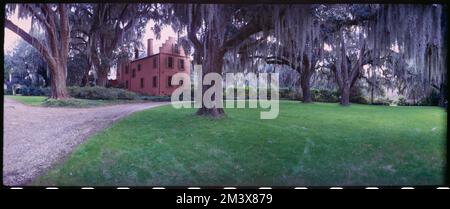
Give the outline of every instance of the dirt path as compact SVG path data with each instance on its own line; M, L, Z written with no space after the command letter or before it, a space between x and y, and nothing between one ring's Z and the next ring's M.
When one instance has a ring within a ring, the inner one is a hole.
M25 105L8 98L4 98L3 161L3 183L10 186L25 185L51 166L56 162L69 154L75 147L83 142L91 135L105 128L115 121L134 112L167 104L167 102L154 102L134 104L114 105L113 106L90 108L57 108L35 107Z

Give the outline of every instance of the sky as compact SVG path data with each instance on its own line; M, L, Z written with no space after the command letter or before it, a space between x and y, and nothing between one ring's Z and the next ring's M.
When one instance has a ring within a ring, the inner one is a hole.
M177 34L176 33L170 26L164 27L161 32L161 36L159 40L157 38L156 40L156 35L153 33L152 28L152 27L154 24L153 20L150 20L147 24L145 34L144 34L142 42L145 48L145 53L147 50L147 39L152 38L153 38L153 53L159 53L159 47L161 47L164 42L171 36L177 38Z
M5 28L4 29L5 33L4 40L4 52L5 54L13 50L14 48L18 43L19 39L21 39L20 37L10 30ZM11 15L8 19L10 20L17 25L22 29L25 31L29 31L31 27L31 18L24 19L20 19L17 17L17 13L13 15Z
M177 37L176 33L170 26L162 28L161 34L161 38L158 40L152 30L152 25L153 27L154 23L151 19L147 24L145 32L141 41L145 48L141 50L145 52L147 51L147 38L153 38L153 52L158 54L159 49L162 45L170 36ZM4 41L4 52L5 54L12 51L18 43L21 38L13 32L8 29L4 28L5 32ZM10 16L9 19L18 26L25 31L29 31L31 27L31 18L23 19L19 19L16 14Z

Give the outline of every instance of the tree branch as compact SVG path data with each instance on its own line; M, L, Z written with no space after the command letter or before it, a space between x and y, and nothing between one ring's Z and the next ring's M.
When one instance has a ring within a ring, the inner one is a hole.
M251 21L241 28L237 34L231 38L226 41L225 42L221 48L221 50L227 51L229 49L234 47L246 39L250 36L254 34L263 30L263 29L260 24L258 24L255 20L251 20Z
M49 64L51 64L55 62L51 55L49 51L40 41L23 30L9 20L5 18L5 27L15 33L28 43L34 47L37 51L41 53Z

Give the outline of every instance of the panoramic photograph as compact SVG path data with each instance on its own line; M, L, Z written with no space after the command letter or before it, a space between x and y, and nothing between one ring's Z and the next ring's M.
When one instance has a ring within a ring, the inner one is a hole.
M229 4L143 3L48 3L6 4L4 9L3 110L3 187L169 187L283 187L288 188L366 186L435 186L446 185L447 153L447 44L448 28L447 5L439 4Z

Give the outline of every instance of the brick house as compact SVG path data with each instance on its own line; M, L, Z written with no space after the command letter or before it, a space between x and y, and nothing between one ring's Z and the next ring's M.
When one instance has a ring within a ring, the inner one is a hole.
M171 37L159 48L159 53L153 55L153 39L147 39L147 56L142 58L138 58L138 52L136 49L134 60L123 62L120 64L117 70L117 80L119 84L128 90L139 93L145 93L145 94L158 96L165 95L170 95L179 86L174 86L170 84L172 77L175 73L182 72L190 74L190 62L189 58L185 53L182 47L177 44L175 38Z

